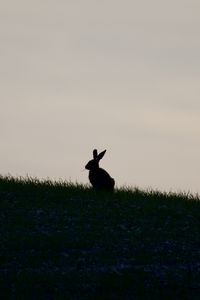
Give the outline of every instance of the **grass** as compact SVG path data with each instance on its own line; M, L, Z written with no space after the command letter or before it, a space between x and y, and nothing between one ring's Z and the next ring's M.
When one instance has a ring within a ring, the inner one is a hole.
M31 178L13 178L9 176L0 178L0 232L1 236L0 257L0 289L1 299L81 299L85 300L146 299L199 299L200 291L200 203L198 195L166 193L155 191L142 191L138 189L119 189L114 193L96 192L86 186L64 182L42 181Z

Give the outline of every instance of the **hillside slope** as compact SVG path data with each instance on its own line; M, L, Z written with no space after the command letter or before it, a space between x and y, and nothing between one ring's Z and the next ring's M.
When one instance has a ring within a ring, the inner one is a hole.
M96 193L87 187L62 182L58 183L49 181L41 182L35 179L18 179L0 177L0 214L1 262L0 267L1 299L124 299L195 299L199 299L200 291L200 203L199 198L185 195L165 194L151 191L147 192L136 189L130 190L119 190L114 193Z

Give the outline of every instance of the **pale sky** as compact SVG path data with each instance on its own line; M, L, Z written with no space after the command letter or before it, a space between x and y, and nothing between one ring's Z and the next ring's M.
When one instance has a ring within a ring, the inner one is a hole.
M41 178L64 179L84 183L88 182L88 171L82 171L88 160L92 158L92 150L96 147L99 151L108 149L100 165L115 178L117 186L127 185L164 190L200 192L199 178L200 174L199 158L200 146L200 0L137 0L103 0L99 1L91 0L7 0L0 3L0 128L0 173L4 175L10 173L15 176L27 174Z

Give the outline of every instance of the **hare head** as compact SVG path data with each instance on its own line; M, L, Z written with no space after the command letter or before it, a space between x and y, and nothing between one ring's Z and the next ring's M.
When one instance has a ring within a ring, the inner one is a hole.
M85 169L90 170L94 170L99 168L99 162L103 157L105 154L106 150L105 150L98 154L97 150L95 148L93 151L93 159L88 162L85 167Z

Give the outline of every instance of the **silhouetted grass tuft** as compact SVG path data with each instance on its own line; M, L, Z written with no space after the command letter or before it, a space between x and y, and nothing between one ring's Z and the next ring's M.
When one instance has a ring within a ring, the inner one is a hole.
M163 193L151 190L143 191L137 188L126 187L117 190L113 193L103 192L95 192L88 186L63 181L39 180L35 178L14 178L10 176L4 177L0 176L0 223L1 244L0 267L1 299L10 299L126 299L199 299L200 289L200 205L199 196L183 193Z

